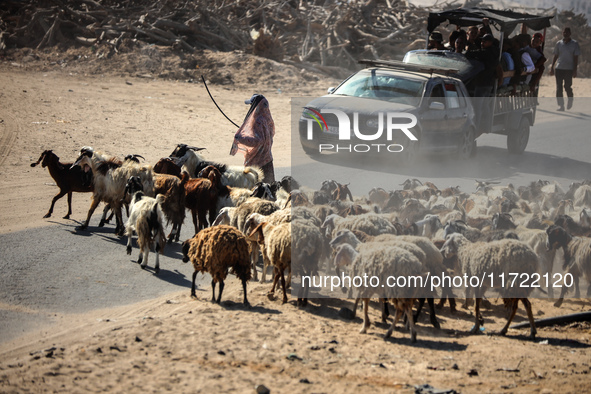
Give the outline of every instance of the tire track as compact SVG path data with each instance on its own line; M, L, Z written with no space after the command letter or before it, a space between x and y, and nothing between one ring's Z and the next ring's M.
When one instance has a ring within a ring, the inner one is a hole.
M3 165L16 141L18 133L23 128L20 124L13 116L5 113L0 121L0 168Z

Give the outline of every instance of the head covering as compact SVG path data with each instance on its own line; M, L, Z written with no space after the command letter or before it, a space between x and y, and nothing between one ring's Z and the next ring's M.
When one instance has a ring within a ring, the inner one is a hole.
M480 39L483 41L489 41L494 42L494 36L490 34L486 34Z
M250 99L245 100L245 104L250 104L251 106L242 125L236 133L234 139L230 153L230 155L234 155L240 151L245 155L244 166L257 166L261 167L273 160L271 152L271 149L275 132L274 123L269 108L269 104L267 100L263 95L255 94Z
M538 32L539 33L536 33L532 36L535 38L539 38L542 42L544 39L543 34Z
M441 42L443 42L443 38L442 34L438 31L433 31L430 36L430 40Z

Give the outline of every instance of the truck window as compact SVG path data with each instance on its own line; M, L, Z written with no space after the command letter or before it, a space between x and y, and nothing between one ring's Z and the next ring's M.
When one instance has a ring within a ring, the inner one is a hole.
M433 87L430 97L430 102L439 102L445 105L446 105L445 100L445 92L442 84L438 84Z
M445 86L445 94L447 105L448 107L452 109L459 108L463 106L462 104L466 105L465 104L460 102L460 98L458 90L455 84L451 83L446 83Z

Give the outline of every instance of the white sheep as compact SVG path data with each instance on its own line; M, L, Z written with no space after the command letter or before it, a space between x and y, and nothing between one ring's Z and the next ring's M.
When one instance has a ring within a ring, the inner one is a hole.
M379 283L385 284L390 276L404 277L408 278L412 277L419 278L422 274L422 266L419 260L411 253L397 246L381 246L377 244L356 251L351 245L343 244L338 247L337 254L343 262L349 263L351 277L360 276L375 277L379 278ZM417 288L413 286L406 287L389 287L385 292L389 301L396 307L396 314L393 322L385 336L387 338L391 336L400 316L405 313L410 330L411 342L416 342L416 332L412 310ZM364 320L360 333L366 333L370 325L368 311L370 298L377 296L381 298L385 295L382 288L382 292L378 292L374 287L368 286L366 287L354 287L353 295L363 300Z
M511 286L511 273L527 274L531 278L533 274L537 272L538 259L533 250L523 242L511 239L507 239L490 242L480 242L472 243L461 234L455 233L448 236L441 250L445 258L457 256L464 274L469 278L473 276L482 279L482 283L474 288L475 296L475 323L470 333L478 333L483 320L480 311L481 300L486 290L490 286L486 279L490 276L494 277L493 287L498 288L501 283L500 278L502 274L506 278L502 294L505 305L510 311L507 323L498 334L505 335L517 310L519 300L521 300L526 310L530 324L530 336L533 340L537 333L530 302L527 298L531 291L532 287Z
M368 246L379 245L398 246L412 253L421 263L425 271L429 272L433 275L440 275L449 271L443 264L443 257L432 241L425 237L417 236L397 236L389 234L385 234L374 237L369 237L366 244L362 243L351 230L344 230L339 230L336 235L329 244L334 248L343 243L349 244L357 250L362 247ZM435 327L440 329L440 325L437 320L436 315L433 298L426 298L428 302L430 315L430 322ZM421 296L418 310L415 316L415 322L426 299ZM453 296L448 289L444 289L442 296L445 297ZM335 256L335 265L342 266L342 265Z
M332 238L335 233L342 229L357 230L373 236L384 234L396 234L397 232L396 228L392 223L388 215L377 214L373 213L368 213L366 214L350 216L345 218L335 214L329 215L325 220L321 227L325 232L328 238Z
M311 220L295 219L292 218L292 264L292 274L302 277L306 276L310 277L318 272L319 263L325 258L325 253L324 238L318 227ZM298 306L306 306L309 289L309 284L307 280L305 283L298 288L298 298L297 302Z
M267 223L274 226L285 223L290 223L292 216L291 209L282 209L272 213L269 215L264 215L257 212L252 213L248 216L244 226L244 234L249 235L262 223ZM249 241L249 244L251 252L251 263L253 270L253 280L257 280L256 264L259 257L259 244L255 241ZM260 283L265 283L267 269L271 262L263 255L263 269L261 275Z
M269 295L272 296L279 279L281 279L281 284L283 292L283 303L287 303L286 283L284 275L285 269L289 270L291 275L291 247L292 243L291 234L291 223L283 223L278 225L274 225L264 222L257 226L247 238L257 243L263 255L264 261L268 261L274 268L274 276L273 285Z
M575 298L580 298L579 282L579 278L582 274L589 284L591 281L591 238L583 237L574 237L569 234L560 226L553 225L546 230L547 236L547 249L553 249L562 248L564 252L564 259L563 270L565 275L569 274L572 275L575 286ZM561 291L560 297L554 304L557 308L562 304L564 296L569 287L563 285ZM590 286L587 293L589 295Z
M129 178L126 187L126 191L132 194L130 215L125 225L125 234L128 238L127 245L127 254L130 255L132 251L132 238L134 230L138 235L138 245L140 249L140 253L137 261L144 270L148 263L148 256L152 244L155 244L156 260L154 269L156 274L160 272L159 263L159 254L161 254L166 243L163 224L163 214L160 206L164 200L164 196L160 194L155 198L145 196L143 192L140 178L136 176Z

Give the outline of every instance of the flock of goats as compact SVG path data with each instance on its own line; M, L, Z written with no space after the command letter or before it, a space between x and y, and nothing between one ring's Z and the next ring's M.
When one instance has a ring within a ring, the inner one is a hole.
M560 259L561 277L569 275L575 288L575 297L580 297L579 277L591 282L591 181L573 183L566 192L556 183L540 180L521 187L476 181L476 191L469 194L456 187L439 189L432 183L408 178L398 190L371 189L367 196L354 198L346 185L327 179L318 191L301 186L290 175L272 184L261 183L262 173L257 167L230 166L205 160L196 147L179 144L168 158L162 159L153 166L140 164L138 155L129 155L123 160L103 154L85 146L74 163L62 163L51 150L44 151L36 163L48 168L60 191L53 199L47 217L51 216L56 200L68 194L68 218L70 217L72 192L93 192L87 219L77 230L85 230L93 213L101 201L106 203L99 226L107 222L109 212L116 217L115 233L128 236L127 253L132 254L132 234L137 234L140 253L137 261L143 269L147 266L149 250L155 248L155 273L159 272L159 256L167 242L178 242L187 209L191 212L196 235L182 244L183 262L192 261L194 268L191 295L195 296L196 273L209 273L212 278L212 299L219 303L228 272L235 275L242 281L244 302L248 304L246 287L249 280L257 280L257 265L262 254L261 282L265 281L268 265L274 269L271 298L277 285L281 284L285 304L292 274L296 277L345 272L355 275L366 273L384 280L391 273L414 275L452 273L456 275L502 275L516 272L546 276L546 285L539 290L554 298L553 262ZM391 289L386 298L381 298L383 320L387 319L389 303L394 306L396 315L386 337L391 335L400 317L405 317L413 342L417 339L414 324L423 305L427 300L431 324L439 328L433 298L440 298L439 308L447 301L455 311L455 298L450 288L442 287L439 292L426 297L409 288ZM520 301L526 309L531 328L530 337L535 338L536 330L529 298L534 287L524 287L510 294L499 290L508 311L508 320L500 334L506 333ZM471 332L478 333L483 322L480 306L486 290L484 286L466 290L466 299L475 298L475 323ZM384 297L369 287L355 289L356 303L363 300L364 318L361 333L369 328L368 306L370 298ZM293 282L298 288L298 305L306 305L310 284ZM559 307L569 287L560 283L561 293L555 305ZM170 234L165 236L164 223L173 226ZM123 222L122 207L127 209L127 223ZM411 311L416 300L419 304L416 312ZM219 282L219 292L216 300L215 287Z

